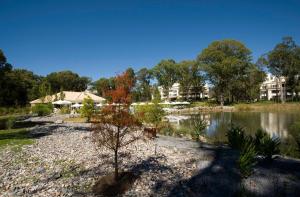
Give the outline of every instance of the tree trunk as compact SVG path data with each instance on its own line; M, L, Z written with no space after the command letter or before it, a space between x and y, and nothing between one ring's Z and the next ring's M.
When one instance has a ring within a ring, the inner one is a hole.
M220 102L222 108L224 105L224 96L222 92L220 96Z
M114 177L115 181L118 181L119 174L118 169L118 150L117 149L115 150L114 163L115 163L114 168L115 168Z
M280 88L279 86L280 90L280 97L281 103L285 103L284 94L284 87L283 89L282 84L279 76L279 84Z
M114 177L115 181L118 181L119 176L118 165L118 157L119 141L120 133L120 129L118 126L117 131L117 135L115 151L114 160L114 164L115 170Z

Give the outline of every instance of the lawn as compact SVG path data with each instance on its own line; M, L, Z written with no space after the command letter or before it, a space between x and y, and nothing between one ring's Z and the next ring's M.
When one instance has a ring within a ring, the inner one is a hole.
M234 106L237 110L244 111L251 111L260 110L275 111L290 110L288 111L300 110L300 103L298 102L291 102L281 103L277 103L270 101L266 101L264 102L260 102L245 104L235 104Z
M14 129L4 130L0 130L0 150L7 146L11 146L18 149L19 148L24 145L26 145L33 144L34 140L29 136L29 132L27 129L21 128L23 129Z
M87 122L87 118L83 117L74 117L72 118L68 118L64 119L64 122L79 123L83 123Z

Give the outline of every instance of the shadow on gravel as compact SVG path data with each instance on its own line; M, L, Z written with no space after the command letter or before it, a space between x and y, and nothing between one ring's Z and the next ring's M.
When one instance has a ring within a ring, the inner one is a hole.
M201 145L201 150L206 149L214 152L214 158L212 162L207 166L203 169L198 172L196 172L194 176L187 180L182 180L170 190L169 196L206 196L232 196L236 193L241 181L236 164L236 160L238 156L236 152L232 150L222 147L215 147L208 146L208 147ZM201 165L201 162L197 165Z
M120 172L121 176L120 182L114 184L112 173L108 172L100 171L101 167L97 167L85 170L79 172L78 177L74 177L75 180L79 177L86 179L91 177L99 180L91 187L92 192L88 191L84 191L78 190L75 186L73 189L74 194L82 196L89 195L94 195L114 196L121 195L127 191L131 189L136 180L140 179L143 173L150 172L154 172L152 173L158 172L162 173L163 172L169 173L173 171L172 169L167 166L163 165L157 160L162 157L151 157L135 165L129 166L125 166L126 171ZM111 165L111 161L107 159L100 165Z
M275 158L273 162L258 162L254 169L254 173L246 179L241 179L237 165L238 154L239 153L229 148L220 146L215 148L202 146L200 149L203 151L205 149L213 151L215 156L212 162L203 169L196 172L194 176L189 179L179 181L169 192L169 197L186 196L190 197L203 196L215 197L220 196L275 196L299 196L300 190L300 161L291 159Z

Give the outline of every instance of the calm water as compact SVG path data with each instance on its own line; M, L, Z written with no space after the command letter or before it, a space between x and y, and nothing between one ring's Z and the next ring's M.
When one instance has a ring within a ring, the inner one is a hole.
M205 119L208 124L205 132L209 139L214 142L222 142L226 141L226 132L228 128L231 124L237 125L243 127L248 134L254 134L257 129L262 129L274 137L279 137L281 140L281 150L283 154L295 157L300 157L300 155L297 151L297 145L295 140L289 132L289 127L296 122L300 120L300 112L216 112L212 113L204 113L196 115L189 115L188 119L179 121L173 120L172 124L178 129L192 129L192 119L197 118Z

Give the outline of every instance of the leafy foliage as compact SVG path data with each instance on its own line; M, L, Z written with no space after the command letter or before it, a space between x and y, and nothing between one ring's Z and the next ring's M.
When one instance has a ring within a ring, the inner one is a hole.
M38 115L39 116L45 116L51 114L53 112L53 108L52 104L36 104L36 105L32 107L32 112Z
M183 61L179 63L178 63L176 67L178 74L178 81L180 84L180 90L183 94L184 96L189 95L191 95L190 92L194 93L194 95L192 95L194 99L198 99L200 97L200 93L203 91L204 81L204 77L205 79L203 72L201 72L200 66L194 61ZM189 98L184 98L187 99Z
M157 128L162 119L165 114L165 113L161 106L156 102L154 104L150 104L146 105L137 106L135 112L136 110L137 117L142 121L146 123L151 124Z
M62 106L64 107L60 108L60 114L70 114L71 111L69 107L67 106Z
M77 74L72 72L73 71L62 71L60 72L55 72L48 74L45 78L46 81L51 84L52 93L56 93L63 89L63 90L68 91L83 91L87 89L87 86L90 81L90 79L86 77L81 77Z
M257 153L266 157L266 159L270 160L272 159L272 155L280 153L279 144L280 146L280 139L278 138L271 138L270 135L263 131L264 130L259 129L255 134L255 136L254 142L256 149Z
M205 130L207 126L207 122L205 120L197 118L196 117L193 121L193 125L194 127L192 135L193 138L198 141L199 140L199 136L204 134L204 130Z
M0 90L1 88L0 95L0 106L23 106L27 104L30 99L34 99L38 97L36 94L35 87L37 87L39 83L41 78L32 72L22 69L13 69L12 65L8 63L4 54L1 50L0 52Z
M236 126L231 126L227 131L227 137L229 146L235 149L241 150L246 140L245 133L244 129L240 127Z
M243 177L247 177L251 174L256 163L257 163L255 158L257 154L256 150L255 145L250 139L247 139L242 146L240 154L238 161L238 165L241 173Z
M98 116L96 116L96 122L93 126L93 138L98 147L105 147L114 152L114 168L115 170L114 177L116 181L119 179L119 149L126 146L131 143L138 139L139 139L140 135L138 131L141 124L139 120L129 111L129 106L131 102L131 93L133 85L133 81L128 72L126 72L115 78L116 86L115 90L109 90L108 95L111 95L112 101L116 105L110 105L103 108Z
M83 100L83 105L81 109L80 110L81 115L82 117L86 117L87 118L87 122L90 122L90 120L93 114L95 109L94 102L90 97L88 97Z
M300 47L296 45L295 41L290 37L284 37L281 43L278 43L274 48L274 49L263 56L259 59L258 64L261 66L266 66L273 75L277 76L283 76L287 77L287 84L291 92L297 93L292 97L298 97L299 90L300 84L300 78L298 77L300 73ZM281 95L281 101L283 101L286 99Z
M15 124L16 120L17 119L13 116L9 116L6 122L6 129L12 129Z
M212 43L205 49L201 53L197 58L197 62L201 65L203 65L206 72L209 80L214 86L214 90L218 97L221 104L223 106L225 98L230 99L240 100L247 99L249 90L244 87L252 87L247 85L251 76L251 72L258 72L257 67L251 63L251 52L245 45L238 41L234 40L223 40L221 41L216 41ZM258 86L263 79L260 78L259 80L254 81ZM239 88L239 91L236 89Z
M176 69L176 63L174 60L170 59L168 60L163 60L158 63L153 69L153 73L157 80L159 85L163 86L164 90L168 97L168 92L171 87L174 83L178 81L178 73Z
M291 125L289 129L291 134L296 142L298 147L298 151L300 154L300 121L297 122L292 125Z

